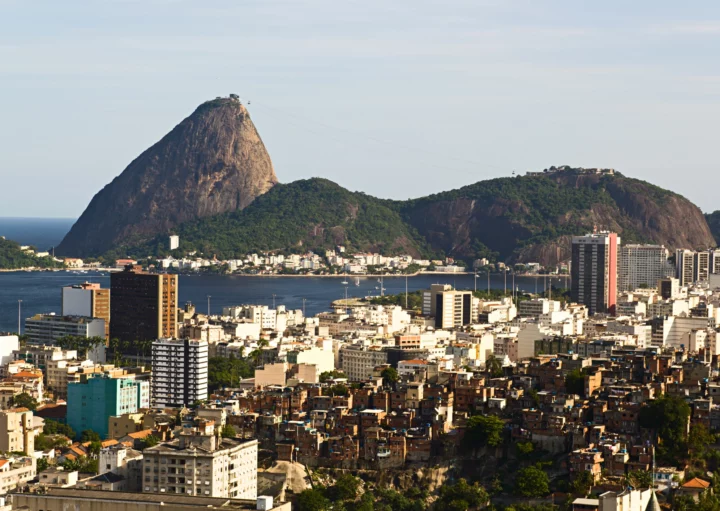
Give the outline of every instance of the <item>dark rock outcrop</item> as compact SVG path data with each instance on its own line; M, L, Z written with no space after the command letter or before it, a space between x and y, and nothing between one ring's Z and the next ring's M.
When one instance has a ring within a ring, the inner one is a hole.
M56 250L56 254L83 257L99 255L119 245L130 245L170 231L176 226L185 222L245 208L257 197L273 187L277 180L269 155L245 107L235 97L212 100L203 104L158 142L140 155L117 177L97 194Z

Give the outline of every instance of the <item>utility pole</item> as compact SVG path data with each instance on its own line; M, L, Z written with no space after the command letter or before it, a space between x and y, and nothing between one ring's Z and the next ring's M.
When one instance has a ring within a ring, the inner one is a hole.
M210 302L211 296L212 295L207 295L207 313L208 319L209 321L211 310Z
M21 335L21 305L23 300L21 299L19 300L18 301L18 335Z
M490 289L491 291L490 282L490 271L488 267L487 272L487 285L488 299L490 296Z
M477 292L477 278L478 276L476 270L474 273L474 291Z
M405 308L407 311L408 307L408 276L406 273L405 292Z
M507 294L507 267L505 267L504 270L504 296L508 295Z
M275 303L276 294L273 293L272 295L273 303L273 309L276 309L276 301Z
M306 298L302 298L302 305L303 317L304 319L306 315L305 308Z

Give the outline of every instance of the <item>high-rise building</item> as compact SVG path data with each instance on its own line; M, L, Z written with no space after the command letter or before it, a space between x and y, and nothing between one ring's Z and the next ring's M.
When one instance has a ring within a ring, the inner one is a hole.
M620 247L619 263L620 265L618 290L623 291L630 291L645 287L650 288L655 286L659 280L672 275L672 268L668 261L668 250L662 245L645 245L631 244Z
M676 276L681 286L686 286L691 285L694 281L696 273L695 268L695 254L693 251L684 249L678 249L676 252Z
M108 421L109 417L135 412L146 403L142 403L142 396L147 394L148 382L125 378L113 378L108 375L87 377L78 383L68 383L67 394L67 423L78 434L85 430L89 429L96 432L104 439L108 434Z
M710 251L702 251L694 253L694 282L706 282L709 280L710 268L710 263L711 255Z
M98 337L105 338L105 323L103 319L80 316L60 316L53 314L38 314L25 320L25 333L28 337L29 344L52 344L63 337L68 336L88 338L93 337Z
M83 316L93 318L99 318L105 320L105 338L107 339L109 335L110 323L110 290L101 288L100 284L87 282L82 284L63 287L61 296L62 300L62 316Z
M204 341L184 339L160 339L152 343L152 371L151 402L153 407L178 407L191 405L198 401L207 399L208 391L207 383L208 377L208 343Z
M200 497L222 497L234 499L257 499L258 441L233 438L222 438L219 433L219 425L211 420L197 418L192 427L186 427L174 440L144 449L143 454L143 478L142 489L143 493L163 494L166 498L177 495L190 495Z
M175 250L180 247L179 246L179 236L177 235L173 235L169 236L169 244L170 250Z
M161 338L171 338L177 336L178 275L160 274L152 274L142 271L141 266L127 266L124 271L111 274L111 318L110 337L127 342L153 340Z
M720 274L720 249L711 249L709 252L710 274Z
M461 291L455 290L449 285L432 284L430 290L423 292L423 314L430 316L435 318L435 328L456 328L470 324L477 319L478 314L477 305L472 295L472 291Z
M616 233L600 232L572 238L571 281L571 293L573 301L586 305L590 314L609 312L613 314L617 299L618 261L618 251L621 241Z

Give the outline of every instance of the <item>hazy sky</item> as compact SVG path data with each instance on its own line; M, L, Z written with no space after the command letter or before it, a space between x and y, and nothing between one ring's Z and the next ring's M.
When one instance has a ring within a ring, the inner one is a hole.
M488 178L555 165L608 166L684 194L707 212L719 208L718 125L720 118L720 2L657 1L365 0L114 0L0 0L0 216L79 216L93 195L143 150L155 142L205 100L235 92L250 102L250 112L270 153L281 182L321 175L352 189L384 197L403 198L428 194Z

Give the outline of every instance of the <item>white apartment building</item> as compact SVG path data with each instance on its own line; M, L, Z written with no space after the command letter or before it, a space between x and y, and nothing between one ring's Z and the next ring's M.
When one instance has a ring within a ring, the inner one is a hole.
M243 440L231 438L221 438L216 430L214 421L197 419L192 427L187 427L173 441L157 445L143 450L143 476L142 489L143 493L149 493L171 495L186 495L240 499L257 499L258 440Z
M668 251L663 245L650 245L630 244L619 247L619 261L620 269L618 277L618 291L630 291L644 287L648 288L656 286L659 280L673 275L673 268L668 262Z
M29 337L28 342L34 344L51 344L63 337L67 336L84 337L82 338L98 337L105 338L105 322L103 319L78 316L58 316L54 314L38 314L25 320L25 334Z
M191 405L197 401L207 399L208 393L208 343L203 341L184 339L160 339L152 343L152 366L151 399L152 407L177 407Z
M561 303L559 301L551 300L544 298L534 298L534 299L522 301L518 304L518 316L522 318L532 317L536 317L553 312L560 311L561 307Z
M358 381L371 379L374 367L388 363L388 353L380 349L367 349L363 347L349 346L345 346L340 349L340 363L343 373L352 381Z
M24 483L33 479L36 475L36 459L32 456L28 457L6 457L0 458L0 494L5 494L15 489Z

